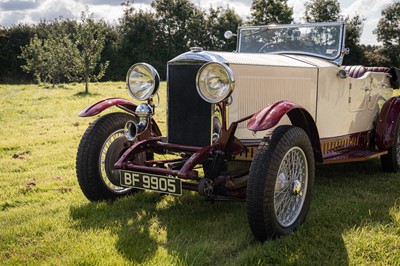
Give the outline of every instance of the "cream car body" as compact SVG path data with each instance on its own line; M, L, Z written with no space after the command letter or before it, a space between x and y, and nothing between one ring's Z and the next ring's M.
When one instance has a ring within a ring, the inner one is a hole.
M379 112L379 104L393 96L388 73L378 72L367 72L359 78L339 78L338 73L342 68L325 60L297 55L279 55L259 54L255 55L223 53L215 53L225 59L235 74L236 82L235 90L232 95L233 101L229 108L229 121L232 122L258 111L267 105L285 99L299 104L307 110L313 117L319 130L320 138L325 139L371 130ZM236 136L240 139L256 139L261 137L248 131L244 122L238 129ZM279 124L290 123L286 120Z

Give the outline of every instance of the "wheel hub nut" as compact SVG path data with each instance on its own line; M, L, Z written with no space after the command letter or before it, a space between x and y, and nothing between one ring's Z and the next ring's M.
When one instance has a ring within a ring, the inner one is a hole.
M301 193L302 189L302 184L299 180L295 180L292 184L292 191L294 195L299 195Z

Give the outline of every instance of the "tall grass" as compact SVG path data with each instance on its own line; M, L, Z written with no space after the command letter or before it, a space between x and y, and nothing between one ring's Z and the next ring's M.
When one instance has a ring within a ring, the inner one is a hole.
M11 265L173 265L264 265L268 264L311 265L377 264L400 265L400 175L381 173L379 160L343 165L318 166L316 184L310 211L306 223L291 235L262 243L255 241L247 225L245 203L208 203L195 193L184 193L182 197L165 196L154 193L142 193L119 200L113 203L92 203L85 199L78 186L75 173L75 155L80 138L87 127L95 118L78 118L77 113L90 104L107 97L129 97L122 83L91 84L91 95L82 95L83 85L68 85L55 89L33 85L0 85L0 264ZM162 102L156 113L156 120L165 134L165 84L162 84L161 93Z

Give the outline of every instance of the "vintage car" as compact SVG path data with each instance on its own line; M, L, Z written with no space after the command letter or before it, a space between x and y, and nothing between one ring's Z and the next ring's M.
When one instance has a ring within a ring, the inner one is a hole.
M81 117L94 116L113 105L124 111L111 113L100 117L88 127L79 145L76 163L78 182L85 196L92 201L110 200L145 190L180 196L184 190L196 191L209 201L246 201L249 226L256 239L261 241L290 233L305 221L309 209L315 176L315 165L362 161L380 157L383 170L394 172L400 169L400 97L392 97L393 89L399 89L399 69L383 67L341 66L342 60L349 50L344 47L345 22L330 23L278 25L240 27L237 33L237 52L213 52L197 47L170 60L167 65L167 134L163 136L154 118L159 100L157 92L160 82L156 69L147 63L135 63L127 73L127 88L130 95L142 103L136 104L127 99L111 98L96 103L80 112ZM233 36L228 31L226 37Z

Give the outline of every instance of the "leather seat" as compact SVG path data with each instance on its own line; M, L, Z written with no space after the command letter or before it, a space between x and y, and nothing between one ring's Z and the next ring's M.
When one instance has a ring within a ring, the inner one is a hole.
M389 73L390 69L391 68L385 67L366 67L366 70L370 72L380 72Z
M371 67L365 67L361 65L355 65L353 66L343 66L343 69L347 72L350 77L355 78L359 78L363 76L366 72L379 72L388 73L390 72L390 68L386 67L375 67L377 66Z
M367 70L364 66L360 65L357 65L353 66L343 66L343 69L348 73L349 77L354 78L359 78L364 75L367 71Z

